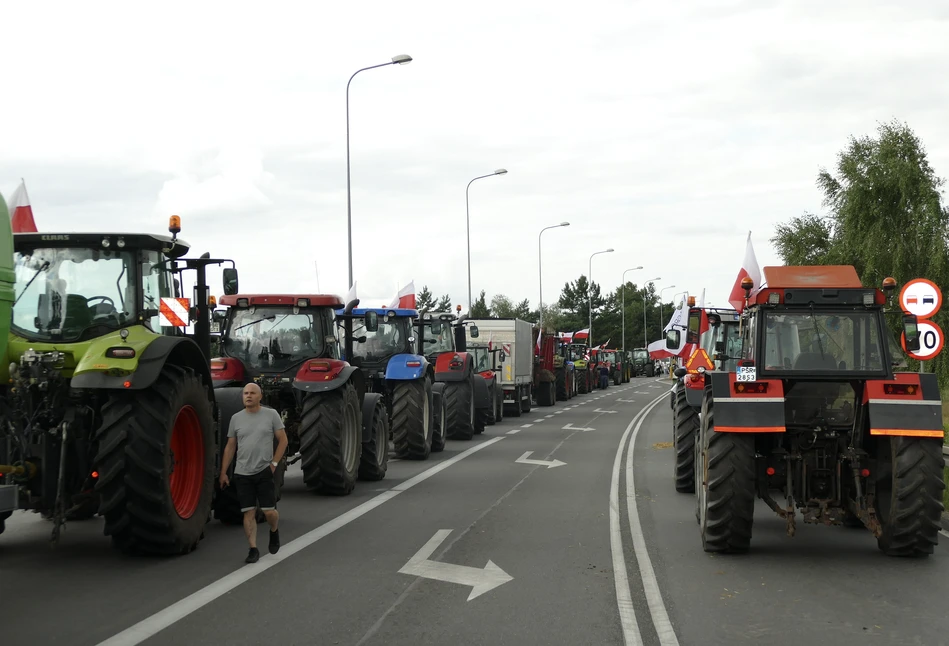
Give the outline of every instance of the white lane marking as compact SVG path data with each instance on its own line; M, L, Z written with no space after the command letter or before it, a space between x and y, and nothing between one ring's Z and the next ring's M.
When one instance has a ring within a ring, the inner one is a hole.
M645 408L635 415L623 434L616 453L612 473L609 503L610 519L610 539L615 589L625 646L642 646L643 642L636 616L629 585L625 556L623 548L619 509L619 491L620 465L624 447L633 425L645 413Z
M565 409L561 409L554 412L555 415L560 414L565 411L563 410Z
M945 531L947 530L940 529L939 531L944 537L949 538L949 532Z
M626 461L626 485L628 516L634 551L638 563L646 600L661 646L679 646L679 644L665 606L645 541L638 512L633 467L634 454L637 436L649 412L664 400L664 394L643 409L647 412L639 419L631 436Z
M441 529L398 571L400 573L473 587L467 600L470 601L495 588L514 579L490 560L483 569L432 560L428 559L453 530Z
M506 435L511 435L519 433L521 429L514 429L507 432Z
M528 428L533 426L533 423L526 423L521 426L521 428Z
M548 469L566 465L566 463L556 459L551 461L534 459L529 459L529 456L533 454L533 451L527 451L519 458L514 462L519 463L542 466L546 466Z
M282 546L277 555L266 555L255 564L246 565L102 642L97 646L132 646L141 643L239 586L369 512L407 490L471 455L506 438L504 437L495 437L465 451L376 496L356 507Z
M553 415L548 415L544 417L546 418L544 419L549 419L553 417Z

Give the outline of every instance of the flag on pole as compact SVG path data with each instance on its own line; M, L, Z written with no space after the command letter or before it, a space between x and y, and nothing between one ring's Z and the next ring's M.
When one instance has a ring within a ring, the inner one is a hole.
M395 298L390 303L389 308L393 308L416 309L416 297L414 284L414 280L400 290L399 290L399 291Z
M753 282L752 293L761 286L761 273L756 258L751 239L751 231L749 231L746 246L745 254L742 265L739 271L728 300L731 305L739 312L743 311L744 303L744 292L741 287L741 281L745 278L751 278Z
M578 331L573 334L572 339L575 341L587 340L589 336L589 327Z
M33 232L37 232L37 228L34 220L30 202L25 185L25 181L21 178L21 183L11 196L9 207L10 211L12 231L16 233Z

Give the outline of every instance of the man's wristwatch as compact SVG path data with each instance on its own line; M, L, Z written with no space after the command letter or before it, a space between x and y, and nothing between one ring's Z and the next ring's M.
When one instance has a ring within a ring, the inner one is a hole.
M275 468L279 466L278 462L272 461L271 463L274 468L275 466Z

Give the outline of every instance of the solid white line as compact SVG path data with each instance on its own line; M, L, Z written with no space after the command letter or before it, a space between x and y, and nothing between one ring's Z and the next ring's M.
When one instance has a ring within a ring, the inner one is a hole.
M514 429L507 432L506 435L511 435L519 433L519 431L522 429Z
M618 447L613 466L609 503L610 507L610 541L617 603L624 639L625 646L642 646L643 642L636 617L629 584L625 555L623 550L619 508L619 485L621 460L625 444L635 423L645 413L645 408L635 415L623 435Z
M626 461L626 485L628 516L634 551L636 555L647 603L661 646L680 646L663 601L658 582L646 545L638 512L633 467L634 454L637 436L649 412L665 399L663 395L645 407L646 414L641 417L636 425L631 437Z
M471 448L447 460L388 490L284 545L276 555L267 555L255 564L246 565L106 640L97 646L130 646L139 644L237 587L357 519L405 491L469 456L505 438L495 437Z

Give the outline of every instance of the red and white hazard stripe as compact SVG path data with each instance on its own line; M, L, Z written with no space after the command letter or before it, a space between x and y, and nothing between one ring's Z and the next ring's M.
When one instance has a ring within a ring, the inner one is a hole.
M161 326L172 327L187 327L189 323L189 315L190 303L188 298L178 298L162 297L160 301L159 317Z

